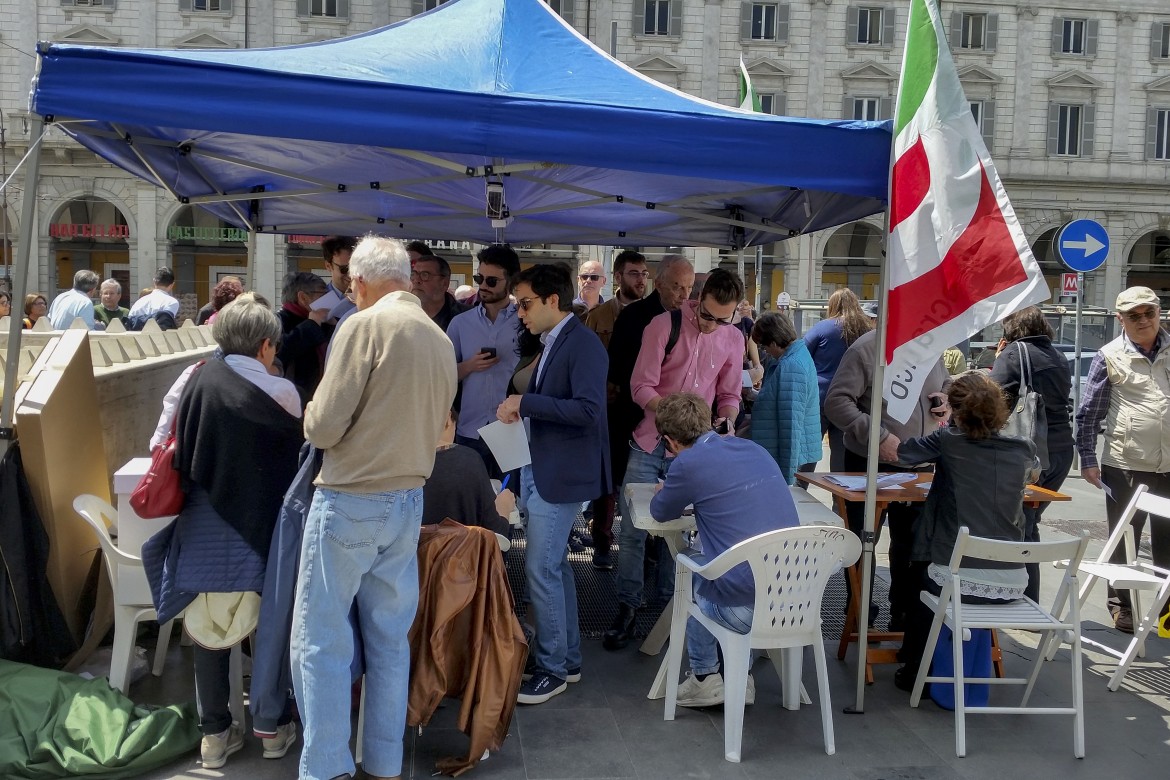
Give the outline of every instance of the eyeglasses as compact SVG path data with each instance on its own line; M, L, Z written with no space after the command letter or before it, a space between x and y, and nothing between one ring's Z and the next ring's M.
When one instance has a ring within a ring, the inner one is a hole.
M332 265L343 275L349 275L349 264L341 264L333 263Z
M718 318L706 311L701 301L698 308L699 317L706 321L716 323L719 325L731 325L734 317L734 315L726 319L722 319Z
M418 280L424 282L428 282L433 278L442 276L437 272L411 270L411 280Z
M1132 323L1140 323L1143 319L1150 320L1156 320L1160 313L1158 308L1151 308L1141 312L1130 311L1123 314Z
M599 281L604 277L599 274L580 274L578 278L582 281L589 281L594 282Z
M491 276L485 276L481 274L475 274L471 277L477 285L490 287L494 287L505 279L503 277Z
M628 270L623 272L623 275L628 277L637 278L648 279L651 273L647 270Z
M517 301L517 306L521 311L528 312L533 303L539 299L535 298L522 298Z

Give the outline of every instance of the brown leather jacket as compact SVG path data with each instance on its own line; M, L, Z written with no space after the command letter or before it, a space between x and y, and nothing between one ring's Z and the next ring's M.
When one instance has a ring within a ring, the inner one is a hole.
M485 528L467 527L448 519L437 525L423 526L418 547L419 583L419 607L410 632L411 669L407 719L410 726L425 726L445 696L462 698L458 721L459 728L471 738L467 757L440 758L435 768L454 777L474 767L486 749L499 750L509 730L528 650L515 610L502 556L495 535Z

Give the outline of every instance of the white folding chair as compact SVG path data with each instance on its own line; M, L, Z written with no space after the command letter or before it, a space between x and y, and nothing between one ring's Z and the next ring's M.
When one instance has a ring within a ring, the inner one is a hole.
M1084 575L1079 594L1079 604L1082 608L1097 582L1103 580L1116 590L1128 589L1132 591L1133 614L1141 619L1135 626L1133 636L1124 650L1120 651L1087 637L1082 639L1083 643L1120 660L1119 665L1109 680L1108 690L1116 691L1136 656L1145 657L1145 639L1156 624L1162 609L1170 595L1170 571L1139 560L1132 519L1139 512L1149 513L1149 523L1164 519L1170 520L1170 498L1152 495L1146 485L1139 485L1104 547L1095 561L1081 563L1080 570ZM1125 563L1111 563L1110 558L1124 541ZM1153 593L1148 607L1143 614L1140 595L1143 591ZM1056 646L1053 642L1048 649L1048 659L1056 653Z
M787 694L795 694L800 688L798 655L806 645L811 646L816 667L826 754L836 753L827 671L821 625L821 602L826 583L833 572L856 561L861 553L860 539L845 529L810 525L768 532L738 543L708 563L701 564L683 554L678 557L679 568L713 581L745 561L751 567L755 585L755 601L751 633L740 635L707 618L693 601L690 576L676 576L675 611L669 644L665 720L674 720L688 614L694 617L716 637L723 651L725 692L725 759L739 763L749 661L752 649L780 650L779 656L769 652Z
M114 644L112 650L109 680L111 686L126 695L129 687L129 670L133 656L138 623L157 619L153 603L124 603L123 590L120 586L121 566L142 569L141 558L126 552L117 547L109 533L109 527L117 518L117 510L98 496L84 494L76 497L73 503L74 510L91 526L98 538L104 558L104 567L108 576L114 600ZM153 676L161 676L172 631L173 621L160 626L152 670Z
M142 569L142 559L117 547L109 533L109 527L117 517L117 510L101 498L89 493L75 497L73 508L93 529L100 543L114 599L114 643L111 654L110 685L126 696L130 685L129 672L134 650L138 623L157 618L153 604L123 603L123 590L120 586L120 565ZM243 727L245 716L243 678L242 647L238 644L232 648L230 660L231 695L229 707L235 721ZM174 624L173 620L160 625L152 671L153 676L161 676Z
M1077 589L1078 568L1088 544L1087 531L1078 539L1048 542L1008 542L972 537L966 527L961 526L950 562L950 577L939 596L923 591L921 600L934 610L934 617L911 698L911 707L918 706L926 682L952 684L954 688L956 755L962 758L966 753L966 714L1045 714L1074 716L1074 756L1084 758L1084 718L1079 601L1071 600L1069 620L1061 620L1054 615ZM1018 564L1068 560L1052 612L1047 611L1030 599L1024 598L1005 604L977 605L962 603L960 565L964 558ZM1041 633L1031 673L1028 678L971 678L964 675L962 643L975 628L1024 630ZM1071 669L1072 707L1028 707L1028 701L1046 654L1049 640L1054 637L1072 645ZM967 706L963 687L968 683L997 685L1012 684L1026 686L1019 707ZM928 671L943 624L951 629L954 676L928 676Z

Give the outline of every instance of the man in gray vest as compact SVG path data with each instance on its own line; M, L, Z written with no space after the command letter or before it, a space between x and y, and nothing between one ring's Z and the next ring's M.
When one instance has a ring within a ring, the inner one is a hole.
M1099 350L1090 366L1076 420L1075 444L1081 460L1081 473L1086 481L1105 490L1107 523L1112 532L1139 483L1158 496L1170 496L1170 375L1170 335L1160 327L1160 298L1148 287L1136 286L1122 291L1116 299L1117 318L1124 332ZM1134 628L1130 591L1109 589L1108 605L1118 631L1133 634ZM1170 529L1158 522L1150 522L1150 532L1153 564L1162 567L1170 566ZM1147 515L1141 512L1132 519L1136 538L1140 539ZM1095 445L1104 422L1105 444L1099 463ZM1115 563L1125 563L1125 550L1119 547L1112 559Z

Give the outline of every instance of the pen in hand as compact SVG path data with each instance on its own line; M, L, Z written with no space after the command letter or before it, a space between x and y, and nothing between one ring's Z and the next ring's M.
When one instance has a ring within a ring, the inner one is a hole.
M502 493L506 489L508 484L510 480L511 473L509 473L504 476L499 492Z

